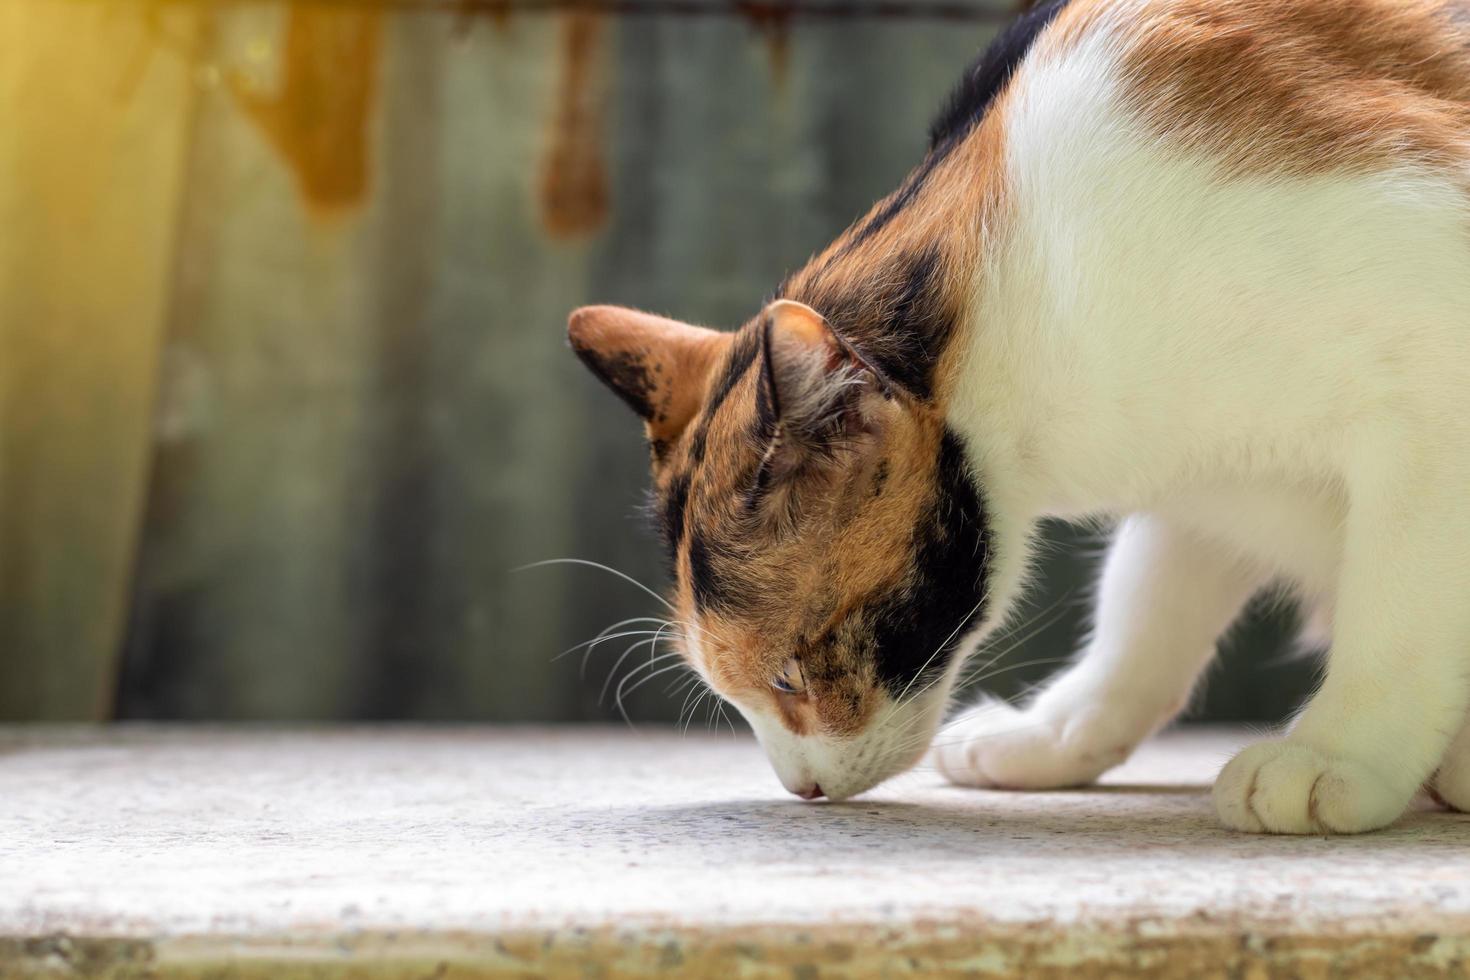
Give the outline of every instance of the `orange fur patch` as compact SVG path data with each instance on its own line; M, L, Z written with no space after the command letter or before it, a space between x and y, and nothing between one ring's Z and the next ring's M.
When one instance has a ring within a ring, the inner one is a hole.
M1087 33L1100 29L1115 33L1125 44L1121 68L1128 87L1127 98L1160 135L1175 143L1215 156L1229 175L1273 173L1304 175L1343 170L1359 171L1407 162L1441 166L1463 165L1470 155L1470 28L1463 7L1434 0L1148 0L1134 3L1075 0L1061 14L1039 55L1064 58Z

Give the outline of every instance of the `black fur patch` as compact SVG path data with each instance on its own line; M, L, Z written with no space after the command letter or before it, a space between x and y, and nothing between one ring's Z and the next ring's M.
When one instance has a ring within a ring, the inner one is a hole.
M691 466L698 466L702 464L707 449L708 425L707 421L697 425L690 440L688 456Z
M932 244L916 252L898 257L894 270L878 270L853 281L834 286L833 281L819 276L799 290L797 298L819 312L838 333L891 381L922 400L933 396L934 370L956 326L956 316L945 299L941 281L942 263L938 244Z
M876 671L880 680L895 698L907 690L911 694L947 668L957 645L985 612L982 607L990 537L980 493L972 477L962 440L954 432L945 432L938 461L936 497L929 512L915 529L914 575L904 589L867 611L876 650Z
M670 556L671 566L676 560L678 551L682 544L685 531L685 522L690 486L690 476L688 472L679 474L672 479L659 511L659 519L660 529Z
M928 153L923 161L862 225L858 227L829 262L837 260L866 241L888 224L917 196L934 170L981 119L1014 73L1037 37L1066 4L1067 0L1047 0L1023 14L998 35L965 73L930 128Z
M745 508L746 512L755 512L769 490L774 470L769 452L778 435L780 422L779 396L772 372L769 325L763 329L762 357L763 361L761 381L757 387L755 421L751 436L752 444L760 454L760 460L746 482Z
M744 331L736 337L724 371L713 388L704 412L704 422L706 426L710 420L743 377L753 363L760 348L761 340L759 333L754 331Z
M719 590L711 563L707 541L702 534L696 533L691 539L689 547L689 562L691 591L697 608L704 609L713 604Z
M879 347L880 367L896 382L921 397L928 398L932 395L935 367L956 326L956 318L946 306L939 277L941 273L941 260L938 246L931 246L907 258L901 266L896 295L886 315L886 334L903 339L899 349L885 359L883 347Z
M966 72L930 128L930 152L938 153L962 139L983 117L1023 60L1038 36L1066 5L1067 0L1046 0L1023 14L998 35Z
M760 333L747 331L737 336L723 372L715 384L691 436L688 453L690 470L677 474L671 481L660 510L660 525L672 561L676 563L688 526L688 512L692 481L692 469L702 464L707 448L709 427L715 414L753 364L761 346ZM700 569L694 576L693 585L696 601L702 603L701 592L711 600L719 594L707 543L696 534L690 544L691 569Z
M748 599L744 590L722 573L719 566L722 558L726 561L732 560L732 556L722 554L717 546L712 544L706 536L696 530L690 535L688 553L690 576L690 586L696 609L701 610L738 608L748 604Z
M707 447L708 431L714 416L754 362L761 345L761 339L758 332L747 331L737 335L724 370L714 386L691 436L689 454L691 465L697 466L702 463Z
M888 224L906 207L912 202L924 185L932 172L952 148L952 144L937 151L931 151L914 171L910 173L898 189L883 200L881 206L854 232L837 252L827 261L827 267L839 260L866 241Z
M775 375L774 358L772 352L772 335L773 325L768 317L761 329L762 376L757 395L756 430L755 436L758 444L767 445L775 436L781 413L778 387Z
M643 419L652 420L655 414L655 407L652 401L656 388L645 362L634 354L623 352L603 356L593 349L573 345L574 352L593 374L613 391Z

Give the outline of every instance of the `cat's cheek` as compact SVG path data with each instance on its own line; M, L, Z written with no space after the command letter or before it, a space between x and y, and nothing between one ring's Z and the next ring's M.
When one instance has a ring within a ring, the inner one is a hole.
M691 625L681 631L683 644L687 655L685 659L703 683L721 697L725 698L716 684L711 670L707 652L701 642L701 635L703 629L696 616L690 615L688 618Z

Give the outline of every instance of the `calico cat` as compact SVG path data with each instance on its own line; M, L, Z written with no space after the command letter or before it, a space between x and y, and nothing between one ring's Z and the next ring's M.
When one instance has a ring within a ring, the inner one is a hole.
M1247 747L1219 773L1213 797L1220 820L1239 831L1356 833L1390 824L1424 784L1455 808L1470 808L1470 86L1470 6L1442 0L1074 0L1035 7L973 65L933 128L929 153L901 186L785 282L757 315L734 334L716 332L625 309L588 306L569 319L573 350L646 421L655 491L689 663L750 722L786 788L803 797L847 798L912 765L927 751L966 653L1018 603L1042 517L1118 519L1096 594L1095 627L1079 658L1023 707L985 704L961 716L934 750L935 765L956 784L1024 789L1083 785L1122 759L1184 706L1221 633L1258 589L1284 582L1326 627L1331 643L1323 684L1284 736Z

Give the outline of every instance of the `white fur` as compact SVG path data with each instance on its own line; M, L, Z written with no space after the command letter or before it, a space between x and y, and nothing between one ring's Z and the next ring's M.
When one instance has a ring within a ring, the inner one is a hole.
M1392 822L1440 764L1470 705L1470 413L1470 172L1432 172L1405 165L1377 172L1303 178L1234 178L1150 134L1119 104L1115 43L1101 30L1064 58L1028 61L1018 75L1008 131L1008 183L1014 210L989 234L952 422L968 442L996 532L995 596L1004 611L1026 578L1031 528L1044 516L1125 518L1100 582L1096 632L1079 660L1023 710L991 709L965 716L936 752L941 770L961 783L1039 787L1085 782L1119 760L1181 708L1223 629L1252 592L1269 580L1286 580L1326 613L1333 634L1326 680L1284 739L1248 748L1221 772L1215 794L1220 819L1236 829L1279 832L1362 831ZM1442 792L1470 799L1470 736L1466 733L1443 771Z
M800 796L817 787L830 800L840 801L865 790L895 772L908 768L922 756L943 713L944 698L931 696L911 704L885 710L894 712L891 718L877 720L856 737L840 738L819 734L799 736L792 733L773 716L736 706L749 722L785 789Z
M751 726L785 789L802 796L817 786L828 800L840 801L864 791L897 772L908 769L924 755L943 716L953 684L964 657L955 657L944 675L925 688L907 692L900 699L887 699L860 735L838 738L822 734L795 735L772 713L753 710L732 701Z

